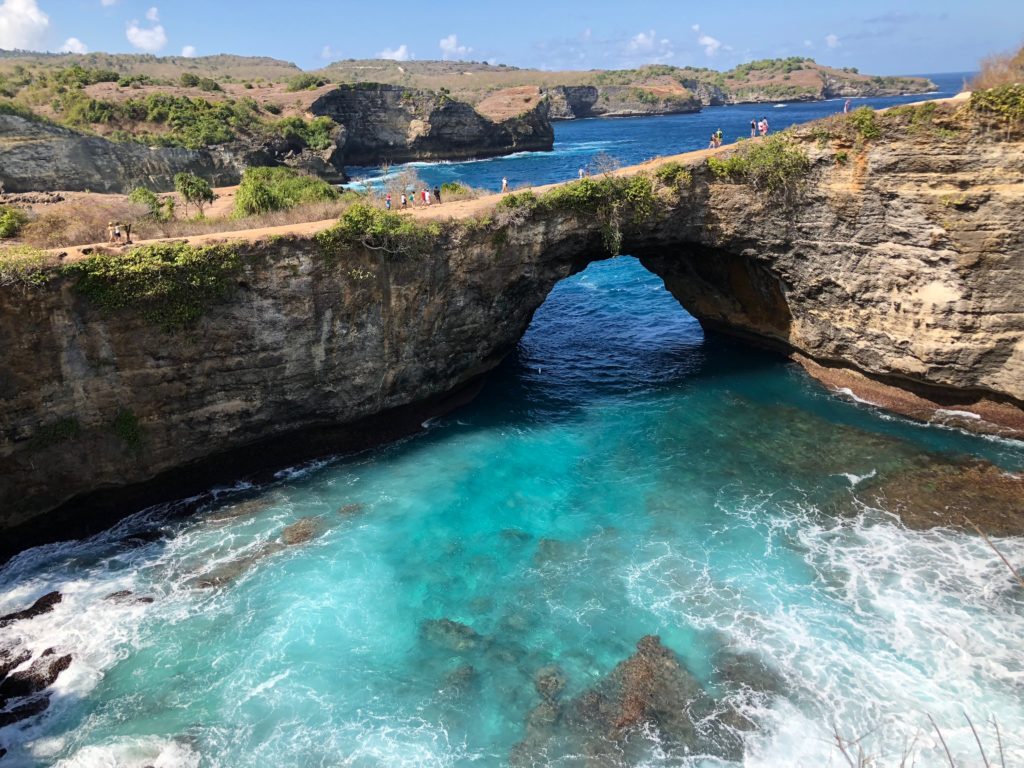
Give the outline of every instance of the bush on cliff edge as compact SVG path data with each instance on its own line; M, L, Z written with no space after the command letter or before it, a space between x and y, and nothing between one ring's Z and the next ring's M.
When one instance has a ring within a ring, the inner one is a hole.
M236 194L233 214L236 218L259 215L274 211L285 210L302 204L332 201L338 199L339 193L335 188L320 178L300 173L290 168L276 167L247 168Z

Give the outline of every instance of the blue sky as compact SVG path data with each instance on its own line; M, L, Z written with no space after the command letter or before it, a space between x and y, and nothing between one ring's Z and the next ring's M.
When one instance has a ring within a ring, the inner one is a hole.
M854 67L877 75L972 70L981 57L1024 44L1024 0L860 0L856 2L805 0L694 2L687 0L516 0L502 4L487 0L391 0L387 2L332 0L47 0L0 0L0 48L200 55L223 53L274 56L310 69L341 58L472 59L551 69L621 68L656 62L724 69L753 58L805 55L829 65Z

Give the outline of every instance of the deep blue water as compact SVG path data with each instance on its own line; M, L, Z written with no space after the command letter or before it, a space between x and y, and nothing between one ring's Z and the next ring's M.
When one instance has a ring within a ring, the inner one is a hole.
M415 163L389 168L392 175L406 168L414 169L422 180L433 186L449 181L460 181L472 187L500 191L502 177L507 177L511 188L542 185L576 178L581 167L596 172L603 169L600 156L606 155L626 167L652 158L705 148L712 132L721 129L726 143L749 136L749 121L767 117L773 131L841 112L844 107L844 98L830 101L773 105L734 105L705 108L701 113L637 118L602 118L554 123L556 138L554 152L527 152L505 157L466 162L440 163ZM864 105L881 108L933 98L949 97L959 92L971 73L928 75L939 89L935 94L851 100L851 110ZM351 178L358 182L380 177L380 168L353 167L347 169Z
M963 764L978 760L963 712L970 713L993 755L997 717L1009 766L1024 762L1021 637L1024 632L1024 600L992 553L979 539L950 530L910 531L859 491L867 481L972 455L1014 471L1024 470L1024 446L905 421L825 391L784 360L704 333L635 259L623 257L594 265L555 287L516 352L493 374L476 402L430 425L424 434L360 456L287 470L265 488L223 489L206 510L183 521L151 509L92 539L29 550L0 569L0 615L56 588L66 597L52 614L0 629L0 643L74 653L74 663L58 680L50 711L24 729L0 729L5 766L504 766L514 751L535 766L819 766L844 764L833 746L833 725L885 765L896 765L910 740L920 767L945 764L927 716L931 715ZM646 634L658 634L718 709L740 711L756 728L738 732L744 755L731 762L693 750L653 729L588 742L589 760L565 718L546 731L526 725L540 699L533 682L538 670L555 664L567 680L560 700L570 703L596 687ZM560 152L572 154L582 142L626 148L631 125L679 125L683 118L560 124ZM745 653L772 672L773 686L744 686L721 672L727 653ZM289 524L313 517L315 538L285 549L267 549ZM997 545L1016 563L1024 559L1024 539L1004 538ZM120 589L155 598L151 604L104 599ZM574 173L580 155L547 155ZM534 156L503 161L541 172ZM157 528L163 537L130 541L132 534ZM638 157L663 153L654 145L633 147Z

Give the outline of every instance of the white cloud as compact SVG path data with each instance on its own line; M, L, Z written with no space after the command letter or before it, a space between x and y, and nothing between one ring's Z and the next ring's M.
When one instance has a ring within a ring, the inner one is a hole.
M49 26L49 17L38 6L36 0L3 0L0 4L0 49L26 49L37 48L43 44L45 34Z
M406 44L401 44L398 48L392 49L385 49L377 53L377 57L383 59L388 59L398 61L405 61L414 58L414 54L410 52Z
M334 61L341 58L340 53L334 49L330 44L325 44L321 50L320 54L320 58L325 61Z
M159 13L157 7L151 7L146 14L146 19L153 24L149 27L142 27L137 20L133 20L127 25L126 36L131 45L138 49L155 54L167 45L167 36L163 26L159 22Z
M58 51L65 53L84 54L88 52L88 48L82 41L75 37L69 37Z
M636 52L651 51L654 47L656 39L656 34L654 30L650 30L648 33L641 32L631 38L627 46L628 50Z
M824 37L827 48L834 49L840 47L841 43L837 35L833 34L829 34Z
M191 58L197 56L197 50L195 46L191 45L186 45L182 47L181 55L182 57Z
M704 47L705 52L707 56L712 57L716 55L722 44L719 40L708 35L704 34L698 37L698 44Z
M461 57L466 55L474 50L469 46L459 45L457 35L453 33L439 41L439 46L442 52L443 58L446 60L453 57Z
M803 43L804 47L809 48L813 48L814 46L812 41L808 39L803 41Z

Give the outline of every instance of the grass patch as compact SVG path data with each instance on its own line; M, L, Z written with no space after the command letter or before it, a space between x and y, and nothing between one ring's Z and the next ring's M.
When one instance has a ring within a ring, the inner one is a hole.
M0 247L0 286L16 285L33 286L43 284L49 280L53 273L50 269L56 262L56 258L48 252L27 246Z
M970 111L975 114L997 116L1009 124L1018 123L1024 123L1024 84L1009 84L982 91L976 91L971 94L969 105Z
M233 278L240 270L240 259L235 251L225 246L194 247L184 243L157 243L136 248L121 254L95 254L62 268L60 273L76 279L75 289L102 309L110 311L131 310L139 311L148 320L169 331L190 326L211 306L226 299L234 287Z
M725 158L713 157L707 159L708 167L717 178L727 182L748 184L758 190L777 191L789 188L810 170L811 164L806 152L785 133L779 133L766 138L761 142L744 144L733 154Z

